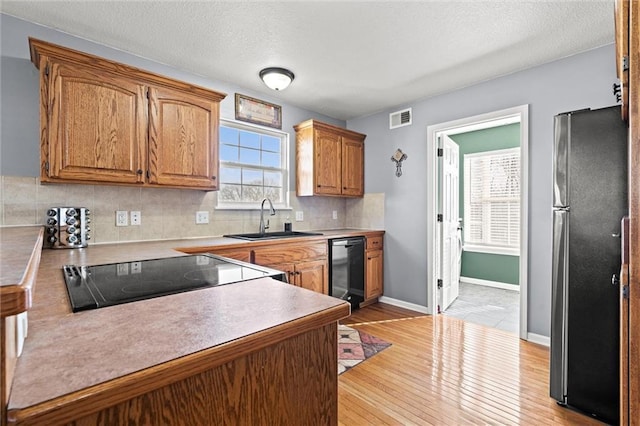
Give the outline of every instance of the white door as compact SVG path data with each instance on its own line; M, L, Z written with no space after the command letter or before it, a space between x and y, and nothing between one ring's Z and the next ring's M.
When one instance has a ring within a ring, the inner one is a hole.
M441 226L441 265L440 269L442 282L442 287L440 293L440 301L441 311L446 310L453 301L458 297L459 291L460 265L462 251L460 234L458 230L459 224L459 147L453 140L444 134L441 139L442 156L441 198L442 221Z

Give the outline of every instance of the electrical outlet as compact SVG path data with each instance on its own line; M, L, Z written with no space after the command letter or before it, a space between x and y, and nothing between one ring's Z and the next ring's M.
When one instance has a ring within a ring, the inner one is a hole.
M197 211L196 214L196 224L208 224L209 222L209 212L207 211Z
M126 211L116 211L116 226L120 227L124 226L128 226L128 212Z
M332 215L333 220L337 220L338 218L338 212L335 210L333 210Z
M130 222L132 226L135 225L141 225L141 212L139 211L131 211L130 214Z
M296 211L295 214L295 220L298 221L304 221L304 215L303 211Z
M131 274L138 274L142 272L141 270L142 268L142 263L140 262L131 262Z

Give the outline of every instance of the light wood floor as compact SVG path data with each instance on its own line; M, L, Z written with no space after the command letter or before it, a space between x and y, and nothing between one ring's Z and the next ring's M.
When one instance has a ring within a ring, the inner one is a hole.
M444 316L429 316L389 305L379 303L356 311L342 323L391 342L392 346L339 376L339 424L347 426L356 425L467 425L471 424L542 425L596 425L600 423L588 417L558 406L549 395L549 351L546 347L520 340L516 335Z

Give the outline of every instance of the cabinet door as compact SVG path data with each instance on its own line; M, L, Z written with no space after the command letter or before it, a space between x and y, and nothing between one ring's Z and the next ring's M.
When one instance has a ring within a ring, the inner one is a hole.
M318 292L319 293L328 294L328 285L327 262L323 260L321 261L315 261L300 263L296 264L294 273L295 277L295 284L303 288Z
M43 75L43 85L48 86L48 92L40 101L49 103L47 126L43 133L48 134L42 144L42 181L51 181L59 179L77 181L91 181L121 183L143 183L146 154L146 100L144 94L144 86L104 72L100 72L74 65L70 66L63 62L52 62L49 67L49 76Z
M314 131L314 146L315 156L314 160L315 178L315 193L321 195L341 195L341 140L340 136L333 132L318 129Z
M288 283L292 285L298 285L297 283L295 271L295 265L292 263L277 263L275 264L261 265L269 268L284 272L286 275Z
M218 160L218 103L176 90L153 88L149 89L149 182L155 184L211 190L217 189Z
M365 300L377 297L383 294L383 250L374 250L372 251L367 251L366 255L365 294Z
M364 196L364 145L363 141L342 137L342 194L350 196Z

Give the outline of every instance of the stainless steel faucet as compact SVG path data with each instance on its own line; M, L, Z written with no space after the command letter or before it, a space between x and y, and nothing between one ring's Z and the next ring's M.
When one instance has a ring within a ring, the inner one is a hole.
M265 226L264 215L264 205L265 201L269 201L270 211L270 215L273 216L277 213L276 212L273 206L272 201L268 198L266 198L262 200L260 212L260 219L259 232L262 236L265 233L266 229L269 229L269 221L268 218Z

